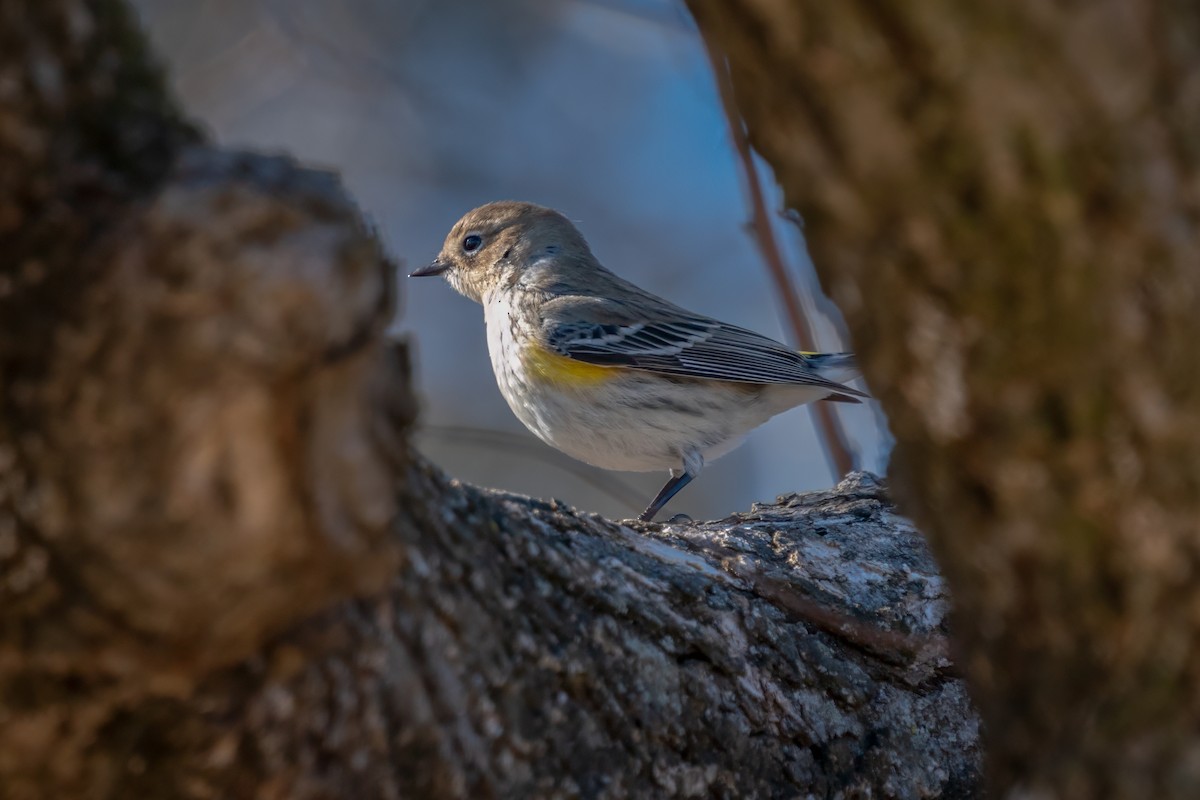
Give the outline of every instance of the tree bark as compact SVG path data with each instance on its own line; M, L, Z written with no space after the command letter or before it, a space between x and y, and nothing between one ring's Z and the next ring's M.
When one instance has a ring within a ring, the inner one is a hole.
M447 480L408 447L406 433L414 418L404 346L387 343L383 330L393 310L394 270L334 179L281 159L212 150L173 109L124 5L111 0L0 0L0 643L0 795L5 798L782 797L971 797L978 784L977 724L945 644L946 592L919 537L869 476L854 475L831 493L798 496L714 524L666 525L609 522L548 503L475 489Z
M1200 378L1194 350L1200 338L1200 5L1182 0L1089 3L815 2L808 0L691 1L704 37L727 56L739 105L754 144L776 170L790 206L802 212L815 263L847 317L870 384L883 403L897 441L891 473L903 502L930 538L956 601L955 631L984 722L994 796L1076 798L1192 798L1200 796L1200 616Z

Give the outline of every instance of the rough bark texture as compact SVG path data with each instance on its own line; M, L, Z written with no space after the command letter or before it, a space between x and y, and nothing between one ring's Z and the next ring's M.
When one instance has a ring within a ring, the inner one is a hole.
M1189 0L1103 0L1099 2L818 2L814 0L691 1L704 36L728 56L739 105L755 145L776 170L790 206L802 212L814 260L847 317L873 390L881 398L897 440L892 474L904 504L928 535L952 588L967 672L984 721L996 796L1076 798L1195 798L1200 791L1200 383L1196 357L1200 316L1200 5Z
M224 153L205 147L172 109L123 6L113 0L0 0L0 627L0 796L5 798L738 797L970 797L978 786L977 725L944 643L947 596L920 539L869 476L857 475L829 494L801 496L717 523L681 526L618 524L528 499L494 494L448 482L407 448L405 433L414 416L403 347L384 341L395 274L334 179L282 159Z

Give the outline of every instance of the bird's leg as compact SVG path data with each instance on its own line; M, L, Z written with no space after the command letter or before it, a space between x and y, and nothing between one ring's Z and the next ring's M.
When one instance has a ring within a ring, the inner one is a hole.
M671 477L658 493L654 499L642 514L637 518L641 521L646 522L651 521L663 507L698 474L704 463L703 458L698 452L693 451L684 455L683 470L671 470Z
M654 517L670 499L692 480L692 476L686 472L682 472L678 475L673 475L666 483L643 513L637 518L641 521L646 522L652 521Z

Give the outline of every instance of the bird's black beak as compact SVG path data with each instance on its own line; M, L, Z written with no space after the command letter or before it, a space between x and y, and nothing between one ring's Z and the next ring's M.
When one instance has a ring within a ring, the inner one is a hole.
M429 264L419 268L410 273L408 277L420 277L435 276L443 274L449 269L451 265L436 259Z

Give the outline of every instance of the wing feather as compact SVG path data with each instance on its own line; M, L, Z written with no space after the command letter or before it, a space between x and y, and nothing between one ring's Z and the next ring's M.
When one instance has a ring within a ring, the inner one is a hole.
M598 365L619 366L676 376L762 384L786 384L818 386L852 397L866 397L863 393L822 376L815 365L815 360L755 332L668 306L671 316L665 318L633 321L634 314L626 307L597 298L570 298L575 301L569 304L558 303L559 313L544 317L544 343L554 351L577 360Z

